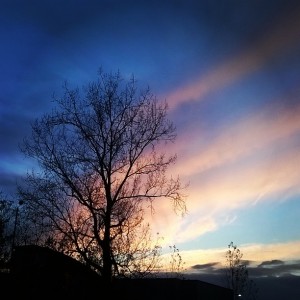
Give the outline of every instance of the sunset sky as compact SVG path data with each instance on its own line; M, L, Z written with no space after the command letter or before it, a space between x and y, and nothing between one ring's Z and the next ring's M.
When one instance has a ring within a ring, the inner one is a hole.
M1 64L0 121L0 190L13 195L16 182L33 166L19 151L18 145L30 132L30 123L52 107L52 94L61 92L63 81L80 86L95 78L100 66L107 72L119 70L126 79L133 73L141 87L149 85L152 92L160 99L166 99L169 105L169 118L174 122L178 134L175 144L169 146L169 152L177 154L177 162L170 170L170 174L179 175L183 183L189 183L186 200L188 212L184 217L174 214L168 202L157 204L156 214L151 220L153 227L164 239L165 246L176 245L182 255L186 268L194 273L214 272L219 263L224 263L227 246L232 240L242 250L245 260L251 261L249 268L253 275L281 278L288 288L289 279L300 280L300 2L288 0L210 0L131 1L123 0L25 1L3 0L0 11Z

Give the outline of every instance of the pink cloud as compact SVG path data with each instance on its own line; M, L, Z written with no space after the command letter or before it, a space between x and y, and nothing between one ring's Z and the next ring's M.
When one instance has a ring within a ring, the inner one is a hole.
M174 217L166 203L162 202L158 204L155 227L165 236L167 240L180 242L192 240L208 232L215 230L234 219L234 211L239 208L254 205L261 201L282 201L291 195L300 194L300 175L299 171L300 157L300 140L300 106L287 109L277 108L263 110L259 113L253 114L233 125L222 129L218 137L204 147L202 142L197 140L197 135L190 137L189 149L188 153L184 152L186 143L185 139L181 142L180 137L177 146L179 159L176 165L170 170L170 174L179 174L184 181L190 181L187 200L188 214L183 218Z
M267 107L261 109L261 111L240 120L239 122L229 125L225 128L220 128L220 134L213 140L207 141L205 145L198 132L189 133L189 149L185 150L187 141L185 136L179 137L176 145L179 161L171 171L182 176L192 176L226 164L230 164L243 159L244 160L257 153L271 149L278 143L285 143L290 144L293 140L293 135L300 133L300 105L297 107L292 107L288 109L273 108Z

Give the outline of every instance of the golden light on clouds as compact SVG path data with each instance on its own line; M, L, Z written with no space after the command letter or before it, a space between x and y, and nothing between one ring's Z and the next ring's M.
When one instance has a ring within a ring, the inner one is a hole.
M243 259L253 262L253 264L258 265L264 261L279 260L286 261L290 261L299 259L300 255L300 241L293 241L295 242L264 244L237 245L243 254ZM187 268L199 264L204 264L213 262L217 262L224 267L226 263L226 252L228 249L225 244L223 248L207 249L202 249L186 251L183 251L180 253L185 264Z

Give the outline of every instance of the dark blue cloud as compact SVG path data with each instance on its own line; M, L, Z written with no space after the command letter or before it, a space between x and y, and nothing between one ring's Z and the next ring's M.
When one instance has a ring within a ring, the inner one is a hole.
M258 266L258 267L271 266L275 266L282 265L285 263L281 260L273 260L269 261L264 261L259 265Z
M290 262L289 263L279 260L273 260L271 261L267 261L263 262L259 265L257 267L253 267L249 268L249 273L254 277L276 276L279 277L287 276L295 274L300 274L300 261L296 261Z
M215 271L217 266L220 263L216 262L211 262L213 263L199 264L195 265L191 267L191 269L199 271L209 272L211 271Z
M0 13L1 22L0 31L1 45L0 49L1 65L0 122L1 126L0 139L2 158L18 151L16 147L17 141L23 138L29 127L28 123L51 107L51 94L59 90L63 81L68 80L79 85L93 79L98 67L103 66L107 71L119 69L126 74L132 73L158 92L188 82L191 77L208 68L213 61L214 65L229 54L237 51L242 47L248 47L257 36L261 34L261 28L270 28L276 21L278 16L300 5L297 1L286 1L280 0L272 1L272 5L267 1L200 1L196 0L184 1L132 1L115 0L41 1L12 1L2 1Z
M259 265L255 267L251 267L251 262L247 261L247 268L249 275L249 279L253 281L258 290L257 299L260 300L266 299L279 300L286 298L293 300L299 299L300 295L299 285L300 287L300 277L292 274L300 274L300 261L296 261L288 263L280 260L273 260L271 261L264 261ZM196 279L223 286L228 288L228 284L226 276L226 269L218 268L218 262L214 262L212 263L202 264L196 265L192 267L193 272L183 275L187 279Z

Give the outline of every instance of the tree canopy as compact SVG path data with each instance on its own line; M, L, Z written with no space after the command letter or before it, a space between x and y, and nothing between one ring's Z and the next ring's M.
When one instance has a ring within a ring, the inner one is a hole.
M176 137L175 128L171 121L167 119L167 101L159 101L151 92L149 88L138 89L137 82L133 76L128 80L124 80L119 72L113 73L106 73L100 70L96 81L91 82L81 88L70 88L67 83L63 87L63 96L54 98L57 107L51 112L36 120L32 125L32 135L24 140L21 149L24 154L38 162L39 168L27 175L26 182L19 187L19 194L35 224L40 224L45 232L44 242L77 258L96 270L108 281L114 276L140 275L148 273L155 267L158 250L157 244L153 245L150 234L149 225L144 222L145 209L151 209L153 201L159 201L164 198L170 199L174 210L184 213L186 209L182 186L178 175L174 178L167 176L167 168L176 161L176 155L167 154L165 145L174 141Z

